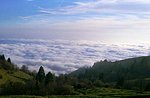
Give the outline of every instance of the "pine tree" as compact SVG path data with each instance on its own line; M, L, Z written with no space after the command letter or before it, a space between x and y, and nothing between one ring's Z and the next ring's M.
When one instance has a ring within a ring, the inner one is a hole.
M11 65L11 59L9 58L8 57L7 62L9 62Z
M44 82L45 79L45 75L44 68L41 66L37 74L36 79L38 81L41 83Z
M29 71L27 66L23 65L22 64L21 70L24 72L28 73Z
M6 60L4 55L0 55L0 60Z
M50 72L49 71L46 75L45 81L45 85L49 84L49 83L54 81L54 77L52 73Z

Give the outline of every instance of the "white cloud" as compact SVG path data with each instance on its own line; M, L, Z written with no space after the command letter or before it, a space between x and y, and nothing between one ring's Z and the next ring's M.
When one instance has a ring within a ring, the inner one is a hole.
M150 3L150 1L148 0L117 0L119 1L126 2L139 3L146 3L146 4Z
M61 7L51 9L39 7L40 12L38 15L34 15L23 17L20 18L23 19L23 23L13 28L0 28L0 32L23 32L26 38L34 37L32 36L27 36L34 32L36 37L34 38L40 37L44 37L40 35L43 35L51 37L49 38L64 39L86 39L84 40L93 39L99 39L106 40L112 42L112 40L116 39L117 41L121 39L121 40L139 42L147 42L147 44L150 40L149 38L150 36L150 28L149 30L150 24L150 4L148 0L94 0L78 0L78 2L74 2L74 4L72 5L67 5L60 8ZM16 34L11 35L12 36Z
M29 1L35 1L33 0L26 0Z
M93 12L99 14L112 13L110 14L114 13L113 14L115 13L128 15L132 14L137 15L145 13L149 13L150 11L150 6L149 8L150 1L148 0L133 0L135 1L127 0L93 0L89 1L82 1L74 2L74 5L69 5L64 7L51 9L45 8L40 8L40 12L42 13L49 14L64 14L68 15L73 14L87 14Z
M39 40L41 41L35 40L0 40L0 52L1 54L5 54L7 57L11 57L12 61L20 66L24 64L28 65L31 70L39 68L39 66L44 66L46 69L46 71L51 71L57 73L55 74L66 73L72 71L84 66L92 66L94 62L101 60L107 59L112 60L119 60L127 58L142 56L145 56L150 54L150 49L149 45L142 44L140 45L115 45L101 44L101 42L85 41L77 41L57 40L49 41Z

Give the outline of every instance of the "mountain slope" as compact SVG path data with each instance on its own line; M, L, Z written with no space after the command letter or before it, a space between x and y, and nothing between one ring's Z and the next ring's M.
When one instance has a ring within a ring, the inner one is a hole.
M23 82L23 83L27 80L31 79L33 78L29 75L21 71L10 71L2 69L0 69L0 76L3 78L0 78L0 85L6 83L7 81L18 82Z
M137 79L141 79L150 78L150 56L146 56L142 57L134 58L118 61L114 62L108 62L107 60L94 63L94 65L90 68L82 68L75 71L69 74L71 75L79 78L83 78L91 80L94 80L99 79L104 81L105 82L114 82L118 81L118 79L128 80Z

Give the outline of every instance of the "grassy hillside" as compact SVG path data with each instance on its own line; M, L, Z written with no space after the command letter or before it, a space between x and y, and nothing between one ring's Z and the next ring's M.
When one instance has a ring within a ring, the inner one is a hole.
M1 75L0 81L0 85L1 85L7 82L7 81L18 82L25 82L25 81L30 79L33 77L21 71L17 70L9 71L11 70L0 69L0 77Z
M24 82L30 79L32 79L32 76L24 72L19 70L20 69L15 68L15 65L10 62L12 61L9 61L5 60L5 59L4 55L0 55L0 85L4 84L8 81L15 82L19 82L26 83Z

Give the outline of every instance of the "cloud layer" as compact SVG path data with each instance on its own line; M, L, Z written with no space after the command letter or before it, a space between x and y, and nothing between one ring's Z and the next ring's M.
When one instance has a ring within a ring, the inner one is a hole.
M57 74L63 73L67 73L75 70L81 67L86 66L92 66L94 62L106 59L114 61L114 60L118 60L135 57L142 56L146 56L150 54L150 48L149 46L144 44L134 45L128 45L124 44L120 45L115 45L101 44L100 42L86 41L77 41L57 40L30 40L25 40L21 39L23 40L0 40L0 53L12 58L12 61L20 66L24 64L29 66L28 67L32 70L37 70L40 66L44 66L46 70L47 71L51 71Z

